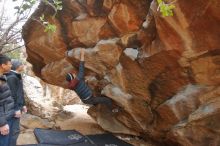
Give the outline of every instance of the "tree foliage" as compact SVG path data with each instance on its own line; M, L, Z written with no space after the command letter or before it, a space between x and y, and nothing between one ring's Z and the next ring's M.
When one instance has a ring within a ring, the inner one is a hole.
M18 5L14 6L15 12L13 19L10 19L8 15L5 11L7 2L7 0L2 0L4 1L0 1L1 2L0 15L0 53L7 53L18 49L24 46L22 42L21 31L21 25L30 17L32 10L33 12L34 7L37 3L42 2L51 7L54 11L53 16L51 17L56 17L55 16L59 10L62 10L62 1L60 0L11 0ZM56 27L55 25L48 22L44 16L45 15L43 15L38 18L29 18L35 20L42 24L44 28L45 32L54 32L56 31Z
M52 17L55 17L58 11L61 10L62 10L62 1L60 0L50 0L52 1L46 0L40 0L42 1L46 4L50 6L52 9L53 7L54 13ZM44 31L49 33L52 32L52 33L56 31L56 26L53 24L47 21L46 20L44 15L43 13L40 17L40 21L43 25L45 27Z
M162 16L166 17L167 16L173 16L173 9L176 7L172 4L174 3L165 3L164 0L157 0L158 4L158 10L161 12Z
M8 0L3 0L2 2L1 0L0 18L0 52L7 52L9 47L8 46L12 44L19 44L19 42L21 42L21 30L19 27L20 24L24 22L28 17L30 14L31 10L30 8L25 10L25 12L23 8L22 10L21 7L27 7L26 5L24 6L23 5L24 0L22 1L21 1L20 5L15 7L16 11L20 13L15 13L13 18L10 18L6 12L6 1ZM16 47L11 50L13 50L22 47L22 45L21 44L19 45L12 45Z
M60 0L24 0L24 4L20 7L16 8L18 10L17 13L22 13L31 8L39 1L44 3L49 6L54 10L54 13L52 17L55 17L58 11L61 10L62 10L62 1ZM50 23L50 22L46 20L44 14L43 14L37 19L33 18L33 20L35 20L39 22L43 25L45 29L44 31L47 32L54 32L56 31L56 27L55 25ZM17 0L12 0L15 1L19 1Z

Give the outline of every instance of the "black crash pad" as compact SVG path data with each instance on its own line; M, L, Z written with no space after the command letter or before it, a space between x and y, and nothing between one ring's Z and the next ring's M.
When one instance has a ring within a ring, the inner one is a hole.
M20 146L96 146L98 145L94 145L84 142L80 143L78 143L67 145L57 145L43 144L35 144L21 145L17 145Z
M125 142L119 139L113 135L111 134L100 134L96 135L87 135L89 139L95 143L96 145L97 146L132 146L132 145Z
M51 130L35 128L34 133L37 139L40 144L51 144L47 146L53 145L64 146L68 145L69 146L93 146L89 139L88 139L83 135L77 131L73 130L61 130L63 131L57 130Z
M29 144L25 145L17 145L20 146L58 146L56 145L44 144Z

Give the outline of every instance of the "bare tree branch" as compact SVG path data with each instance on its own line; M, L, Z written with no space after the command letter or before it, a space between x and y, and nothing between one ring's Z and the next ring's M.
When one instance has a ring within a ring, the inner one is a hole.
M11 23L11 18L10 21L6 15L7 15L5 12L6 1L8 0L3 0L0 12L0 39L0 52L7 50L7 45L14 44L16 44L15 45L19 43L19 40L22 40L21 35L21 27L20 29L18 28L21 23L25 21L29 17L31 12L31 8L24 11L24 9L22 10L24 4L25 4L24 0L22 0L19 6L18 5L18 10L16 13L15 18ZM9 52L10 52L17 49L11 49ZM21 45L17 45L19 46ZM17 47L19 48L21 47Z
M0 53L3 52L10 52L17 49L18 48L20 48L20 44L18 44L21 39L22 41L21 32L21 28L19 28L21 23L28 19L32 10L34 4L36 4L36 1L44 3L50 7L54 10L54 13L52 17L56 17L54 16L56 15L58 10L62 9L61 2L62 1L54 0L33 0L29 1L25 0L14 0L20 3L14 8L18 11L14 14L16 14L12 22L11 23L11 19L6 16L7 15L5 10L7 7L6 8L7 2L7 0L3 0L1 4L3 4L0 9ZM43 20L42 22L39 18L29 18L34 20L37 22L45 28L45 30L54 29L49 22ZM19 46L15 48L8 50L8 46L12 46L11 45Z
M20 48L24 47L24 45L20 45L22 46L18 46L12 49L2 52L0 53L4 54L14 51Z
M1 32L2 28L4 22L4 18L5 4L5 0L3 2L3 3L2 7L0 13L1 11L0 20L0 30Z
M43 2L48 5L52 8L54 8L52 9L56 12L53 14L53 18L57 13L57 9L52 3L47 0L41 0L41 2Z

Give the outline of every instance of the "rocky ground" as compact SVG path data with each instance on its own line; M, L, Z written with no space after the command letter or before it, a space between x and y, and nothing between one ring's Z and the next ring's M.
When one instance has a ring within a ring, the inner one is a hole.
M72 105L66 106L62 112L58 113L55 119L53 120L45 119L29 114L24 114L21 119L21 132L18 139L17 143L18 145L29 144L36 144L38 143L34 135L33 130L36 128L54 129L67 130L76 130L83 134L87 135L88 134L101 134L106 132L87 114L87 111L88 107L84 105L76 104L77 105ZM142 140L140 138L126 135L122 135L118 134L117 137L125 141L134 145L135 146L156 146L149 142L149 143Z

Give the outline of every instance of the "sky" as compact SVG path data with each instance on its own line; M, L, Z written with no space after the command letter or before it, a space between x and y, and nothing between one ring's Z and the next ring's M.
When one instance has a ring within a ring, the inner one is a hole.
M3 9L3 5L5 1L4 14L4 19L6 16L7 20L7 21L2 24L1 28L5 29L9 27L7 26L10 26L12 23L13 22L16 20L16 9L14 9L15 6L19 6L21 4L22 0L18 0L14 2L12 1L14 0L0 0L0 14L1 16ZM26 21L26 20L23 21L18 23L15 27L17 30L21 30L22 28L22 27ZM22 43L24 43L22 39L20 41L19 39L19 44L22 45L24 44ZM36 10L37 5L34 7ZM32 12L34 11L33 9Z
M18 2L22 0L19 0L15 2L11 1L13 0L0 0L0 7L2 12L3 2L4 1L6 2L4 3L6 3L4 12L6 13L10 20L11 18L13 21L13 17L16 11L15 11L14 7L20 3Z
M22 0L18 0L14 2L13 1L13 0L0 0L0 12L2 12L3 8L3 2L5 1L5 5L6 3L4 11L5 15L8 19L8 22L6 23L10 23L14 21L16 17L15 18L16 14L16 9L15 11L14 7L19 5L20 3L21 5ZM19 24L19 27L23 27L21 26L25 23L24 22L21 24ZM36 9L36 6L35 7Z

